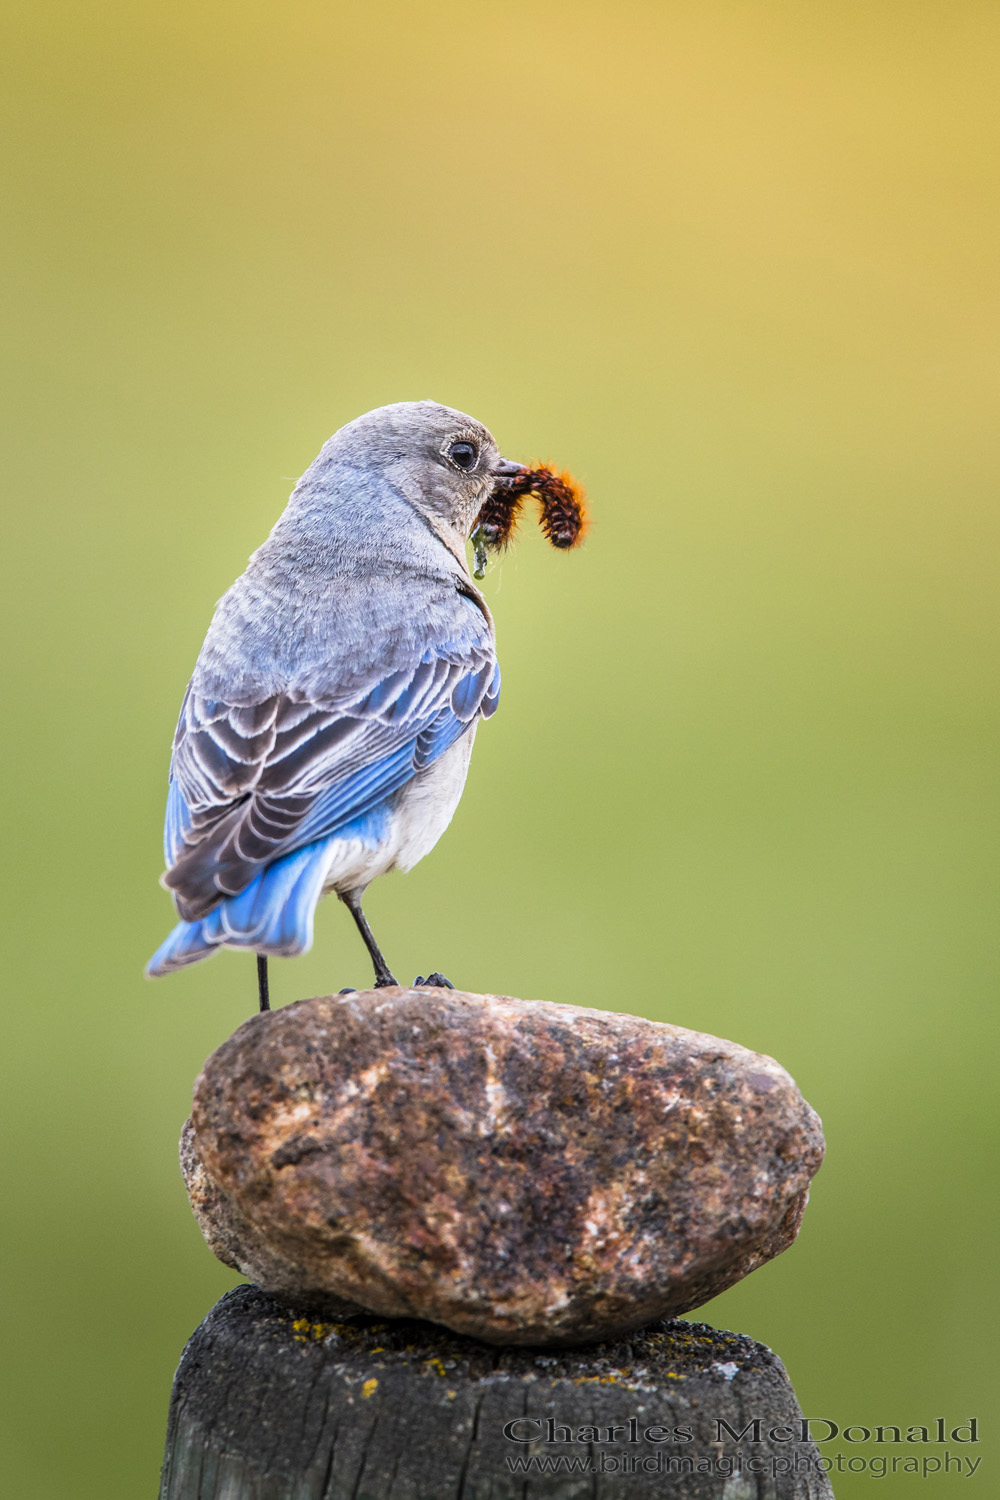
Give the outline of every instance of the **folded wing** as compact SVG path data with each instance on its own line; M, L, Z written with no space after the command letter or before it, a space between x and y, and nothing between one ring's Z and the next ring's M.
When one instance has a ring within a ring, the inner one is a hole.
M456 742L476 718L492 715L499 698L499 673L490 639L481 628L475 641L427 648L411 665L312 697L293 690L252 702L230 703L187 689L175 738L165 828L166 886L173 891L179 915L188 922L204 917L223 899L243 892L268 864L357 820L385 801Z

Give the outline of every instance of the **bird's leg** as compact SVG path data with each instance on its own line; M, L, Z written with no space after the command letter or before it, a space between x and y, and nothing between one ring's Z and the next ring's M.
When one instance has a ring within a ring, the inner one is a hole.
M353 917L372 960L375 971L375 987L395 986L397 981L389 969L385 959L379 949L361 906L362 890L355 890L339 894L340 898L349 909Z
M268 972L268 963L267 956L257 953L256 958L258 987L259 1011L264 1012L270 1010Z

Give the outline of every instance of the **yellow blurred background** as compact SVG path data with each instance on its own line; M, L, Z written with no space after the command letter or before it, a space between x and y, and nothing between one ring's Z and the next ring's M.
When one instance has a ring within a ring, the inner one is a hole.
M732 1038L780 1059L824 1118L830 1148L797 1246L696 1315L770 1343L786 1362L808 1416L871 1424L988 1419L996 1229L988 1150L997 1089L988 1010L996 980L996 581L998 7L972 0L475 3L184 0L159 7L91 0L8 1L0 45L6 81L5 581L4 1135L4 1491L20 1500L124 1500L154 1494L172 1373L185 1339L234 1277L209 1256L189 1215L175 1145L200 1063L254 1007L252 960L235 954L150 985L141 968L173 921L157 875L169 744L181 695L212 610L330 431L375 404L431 396L485 420L508 455L567 464L588 486L595 524L582 554L552 554L532 527L485 584L498 621L505 698L480 738L454 827L418 871L373 887L367 910L400 976L440 967L463 987L635 1012ZM366 958L342 908L325 902L310 957L271 965L276 1003L368 981ZM871 1494L871 1478L843 1476L837 1497Z

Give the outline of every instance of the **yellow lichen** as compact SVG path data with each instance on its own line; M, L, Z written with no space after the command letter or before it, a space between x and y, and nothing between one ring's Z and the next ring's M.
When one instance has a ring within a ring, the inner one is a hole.
M320 1342L336 1329L336 1324L326 1322L314 1322L307 1318L298 1318L293 1321L292 1326L294 1339L299 1343Z
M378 1380L373 1377L365 1381L362 1387L362 1397L366 1399L370 1398L378 1387Z

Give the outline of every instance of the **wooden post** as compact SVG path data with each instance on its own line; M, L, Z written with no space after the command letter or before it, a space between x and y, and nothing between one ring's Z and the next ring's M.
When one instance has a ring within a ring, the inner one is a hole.
M833 1495L816 1447L802 1431L802 1414L780 1360L765 1347L744 1336L681 1320L657 1322L620 1341L560 1350L494 1347L423 1322L365 1317L335 1322L288 1306L246 1284L224 1296L188 1342L174 1381L159 1500L507 1500L557 1496L581 1500L668 1495L673 1500L828 1500Z

